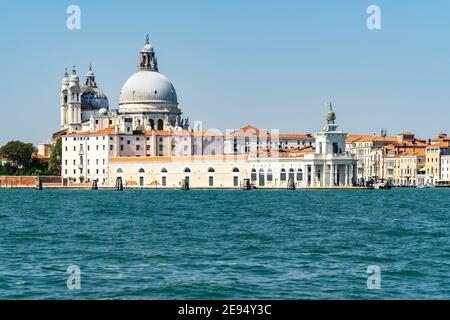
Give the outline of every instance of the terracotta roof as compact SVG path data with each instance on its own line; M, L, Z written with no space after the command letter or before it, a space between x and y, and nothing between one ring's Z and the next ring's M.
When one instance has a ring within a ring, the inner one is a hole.
M383 136L365 135L348 135L346 139L347 144L348 143L359 142L394 142L398 141L397 137L388 136L384 137Z
M67 135L65 134L69 133L69 129L67 128L63 130L61 130L52 134L53 141L54 140L55 140L62 136L63 135Z
M247 125L237 130L230 132L229 132L225 135L228 137L254 137L267 135L271 134L266 130L262 129L260 129L251 125Z
M286 158L305 157L303 156L307 153L311 153L315 152L315 148L311 146L309 146L299 149L284 150L280 150L279 154L281 158Z
M279 137L277 138L281 139L287 139L304 140L314 140L314 137L303 134L280 134L278 135L271 135L271 138Z
M424 148L420 148L418 149L406 149L402 150L399 154L401 156L425 156L426 154L426 149Z
M440 148L450 148L450 141L443 141L441 142L432 144L427 146L427 149Z
M450 141L450 137L448 137L448 135L444 133L440 134L439 134L437 138L433 139L432 138L432 142L448 141Z
M37 154L33 154L32 157L40 160L46 160L50 158L50 156L48 156Z
M223 136L221 132L210 130L199 131L177 130L170 131L168 130L163 130L155 131L149 130L144 133L148 136L152 136L154 132L157 136L172 136L170 135L177 136L200 136L207 137L205 136L212 137Z
M93 132L89 131L77 132L69 134L67 135L70 136L89 136L108 135L112 135L116 134L115 128L114 127L111 127L107 128ZM122 134L124 133L120 131L119 130L117 134Z

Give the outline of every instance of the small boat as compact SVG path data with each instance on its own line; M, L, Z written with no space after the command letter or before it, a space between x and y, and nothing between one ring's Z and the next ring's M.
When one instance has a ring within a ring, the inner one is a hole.
M390 190L392 188L391 184L387 181L380 181L373 184L374 189L379 190Z

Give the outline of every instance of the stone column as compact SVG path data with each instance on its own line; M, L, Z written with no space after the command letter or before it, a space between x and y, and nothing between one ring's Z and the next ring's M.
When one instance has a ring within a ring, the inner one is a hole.
M345 186L348 186L349 170L349 166L347 165L345 165Z
M333 163L330 163L330 175L329 173L330 181L330 187L334 187L335 183L333 182L335 182L334 178L335 172L335 168Z
M338 166L337 164L335 165L334 178L335 178L334 183L336 186L339 186L338 181Z
M315 186L315 182L316 178L315 176L316 174L315 168L315 164L312 164L311 167L311 186L313 187Z
M323 171L321 175L321 185L322 187L326 187L326 169L327 165L325 161L323 164L323 169L322 169Z

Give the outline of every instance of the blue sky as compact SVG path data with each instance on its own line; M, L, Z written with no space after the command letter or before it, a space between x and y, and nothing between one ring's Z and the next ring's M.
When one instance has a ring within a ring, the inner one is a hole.
M351 133L374 133L385 127L391 135L409 130L424 138L433 137L440 132L450 132L450 3L446 1L302 1L298 0L256 1L247 0L213 1L88 1L75 0L71 1L9 1L1 5L0 96L1 119L0 144L15 139L36 143L46 140L59 126L59 86L65 67L76 65L80 75L86 74L89 63L93 63L99 86L108 95L111 107L116 108L121 87L129 76L135 72L139 53L148 32L158 57L160 71L172 81L177 91L181 108L191 121L203 120L204 126L224 130L250 124L289 133L312 133L322 126L325 112L324 101L333 100L341 129ZM382 30L372 32L366 28L367 7L372 4L380 6L382 14ZM67 30L66 25L66 9L71 3L81 7L81 30Z

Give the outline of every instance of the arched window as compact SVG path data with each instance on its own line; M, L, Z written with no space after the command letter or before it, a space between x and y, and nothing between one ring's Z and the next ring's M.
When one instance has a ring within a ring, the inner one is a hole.
M161 171L161 173L167 173L168 172L166 168L162 168Z
M184 171L186 173L190 173L191 172L190 168L185 168Z
M164 130L164 125L163 120L159 119L161 120L158 120L157 125L157 130Z
M117 172L119 174L123 173L123 171L121 168L117 169L116 173Z
M233 170L233 173L239 173L240 172L239 168L235 167Z
M214 173L215 172L214 168L210 167L208 170L209 173Z
M251 181L254 182L257 180L257 173L256 169L252 169L251 174Z
M282 181L286 181L286 170L284 169L282 169L280 173L280 180Z
M150 119L149 122L150 129L153 130L155 129L154 122L154 120L152 119Z
M294 181L295 179L295 174L294 169L291 168L289 171L289 180L290 180Z
M260 169L259 172L259 186L263 187L264 185L265 187L265 174L264 169Z
M302 169L298 169L297 174L297 180L299 181L303 181L303 171Z
M267 176L267 181L273 182L271 181L273 181L273 174L272 169L268 169Z
M139 171L139 173L145 173L145 170L142 168L140 168Z

